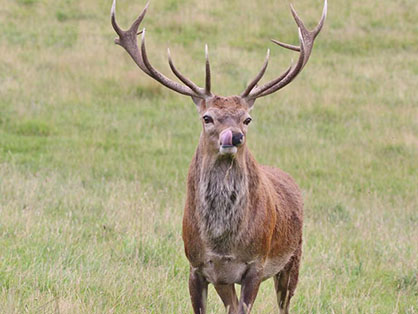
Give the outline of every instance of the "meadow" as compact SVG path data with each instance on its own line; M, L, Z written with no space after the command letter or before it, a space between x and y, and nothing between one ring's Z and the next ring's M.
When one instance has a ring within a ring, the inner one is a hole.
M187 286L188 264L183 252L181 225L187 170L199 138L201 125L193 102L160 86L140 71L121 47L114 45L115 34L110 24L111 0L0 0L0 313L192 313ZM326 24L315 44L310 61L296 80L277 94L257 100L247 143L259 162L279 167L292 174L302 189L305 201L304 250L299 285L291 304L292 313L418 313L418 2L414 0L372 0L354 1L330 0ZM265 81L282 72L297 55L269 42L270 38L297 44L297 30L286 1L260 0L153 0L142 26L147 27L147 44L151 62L169 76L166 51L169 46L177 67L202 86L204 78L204 44L208 42L213 76L213 92L224 96L240 93L261 67L267 47L271 49L271 59ZM254 307L254 313L277 313L273 281L263 282ZM145 0L119 0L117 10L118 24L127 28L145 4ZM293 0L296 9L311 28L321 15L321 0ZM221 302L212 287L209 292L209 313L225 313Z

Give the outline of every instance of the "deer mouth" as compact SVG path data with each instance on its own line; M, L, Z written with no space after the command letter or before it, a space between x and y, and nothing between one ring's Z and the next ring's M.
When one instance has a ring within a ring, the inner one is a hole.
M228 147L233 147L233 135L231 130L229 129L222 131L220 135L220 146L223 147L227 148Z
M240 132L234 132L233 133L231 129L227 129L223 131L222 131L219 138L220 152L222 154L236 154L238 149L238 147L242 146L244 142L244 135Z
M219 154L226 155L226 154L235 155L237 152L237 147L230 145L232 146L220 146L219 152L221 153Z
M237 147L233 145L233 134L231 130L229 129L222 131L220 135L220 147L219 152L222 154L235 154L237 151Z

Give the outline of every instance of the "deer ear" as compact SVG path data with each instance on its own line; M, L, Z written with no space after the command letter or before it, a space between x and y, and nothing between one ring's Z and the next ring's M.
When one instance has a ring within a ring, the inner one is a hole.
M192 96L192 99L195 104L197 108L198 112L200 112L206 108L206 100L201 98L195 97Z
M247 104L248 108L249 112L250 111L252 110L256 99L255 98L253 99L245 99L245 103Z

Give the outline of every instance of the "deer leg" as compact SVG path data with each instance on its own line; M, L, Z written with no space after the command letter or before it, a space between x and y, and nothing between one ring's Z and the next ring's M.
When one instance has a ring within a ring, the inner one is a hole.
M208 283L202 275L198 273L196 269L190 268L189 284L189 288L193 309L195 314L205 314L206 312L207 293L208 289Z
M260 274L255 265L251 265L245 274L242 279L241 285L242 285L241 289L241 293L238 314L246 314L250 313L252 307L258 292L261 282L261 278Z
M295 254L286 265L283 270L276 275L274 277L275 288L277 297L277 301L279 306L279 310L280 314L288 314L289 312L290 299L293 297L297 284L298 280L301 251L302 250L298 249Z
M283 270L274 276L274 281L277 299L277 300L279 307L279 313L282 314L288 314L289 312L288 308L289 302L290 301L288 288L289 280L289 271Z
M227 309L228 313L229 314L233 314L237 313L238 307L238 300L235 289L234 284L231 284L227 285L215 285L215 288L217 292L224 304Z

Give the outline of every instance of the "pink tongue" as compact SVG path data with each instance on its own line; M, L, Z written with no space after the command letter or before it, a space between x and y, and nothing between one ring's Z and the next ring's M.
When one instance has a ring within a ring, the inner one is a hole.
M232 134L231 130L226 130L222 132L220 138L221 146L232 146Z

